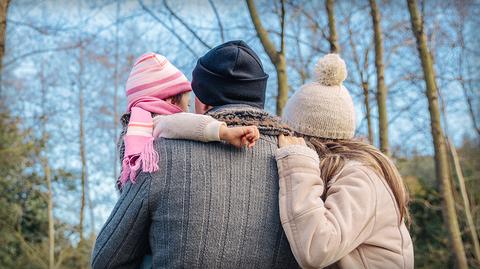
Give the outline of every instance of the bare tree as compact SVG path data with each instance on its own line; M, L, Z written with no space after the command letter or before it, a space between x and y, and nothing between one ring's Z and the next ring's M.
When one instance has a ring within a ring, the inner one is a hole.
M328 38L330 45L330 51L333 53L340 53L340 47L339 47L337 34L335 21L334 0L325 0L325 5L328 17L329 34L329 38Z
M458 155L455 146L448 137L446 139L448 148L449 148L452 158L459 185L460 191L462 198L464 208L465 216L467 220L467 223L473 245L473 252L478 264L480 264L480 246L478 236L472 214L472 211L470 207L470 202L468 194L465 183L465 178L464 178Z
M477 116L475 112L474 106L471 94L475 90L472 90L471 79L468 83L466 80L469 79L464 76L464 69L468 69L468 63L469 62L465 63L466 55L465 32L464 34L465 23L465 19L467 15L467 10L469 6L464 3L458 3L456 7L458 15L458 20L457 26L458 42L460 49L460 54L458 58L458 80L462 89L463 93L471 120L474 128L478 136L480 136L480 127L479 122Z
M41 140L44 145L44 150L42 153L40 158L44 173L44 177L47 188L46 198L47 204L48 226L48 268L51 269L55 268L55 232L53 210L53 198L52 183L51 168L49 163L49 159L47 155L48 150L47 148L48 134L46 130L47 121L48 119L47 110L45 106L47 103L46 94L47 96L47 90L46 79L43 72L44 68L40 70L41 98L41 105L42 109L41 122L41 129L42 131Z
M79 221L79 232L80 240L83 241L84 237L84 220L86 200L86 194L85 190L86 186L86 164L85 143L84 120L84 104L83 83L84 61L83 57L84 52L84 48L80 45L78 64L79 62L78 82L78 91L79 113L79 147L81 166L81 203Z
M472 213L470 206L470 202L461 165L460 162L455 145L453 143L449 137L449 130L448 126L446 106L445 102L445 98L443 98L442 91L438 88L439 97L441 104L441 114L443 118L444 127L445 131L445 139L448 151L449 150L456 176L457 176L458 184L463 203L465 216L467 220L467 225L470 232L471 239L473 244L473 252L478 264L480 264L480 245L476 228L473 218Z
M348 36L349 44L351 48L353 61L356 71L359 75L361 87L363 92L363 99L365 107L365 117L367 121L367 133L370 144L374 143L373 127L372 123L371 110L370 99L369 78L368 65L369 61L368 57L371 46L359 46L364 48L364 53L363 51L361 60L357 50L357 45L354 39L354 35L351 24L351 20L347 18L348 26ZM363 64L360 62L363 61Z
M208 43L199 36L193 28L189 25L177 14L173 11L166 0L163 0L164 5L170 14L171 15L183 26L184 26L186 30L192 34L195 38L197 40L202 44L205 48L210 49L212 48Z
M4 1L0 1L0 97L2 93L2 88L3 82L2 84L3 76L3 58L5 50L6 32L7 18L8 8L10 1L11 0L2 0Z
M411 21L411 26L417 42L417 47L423 70L426 87L426 93L428 100L430 116L431 130L435 153L435 165L437 180L439 180L444 203L443 210L455 257L458 268L466 269L468 266L465 252L462 241L455 205L451 181L450 170L445 138L441 124L440 113L438 101L438 94L436 86L435 76L431 56L427 44L426 33L425 35L422 19L419 13L416 0L407 0Z
M376 95L379 119L379 143L380 149L384 154L389 154L388 129L387 101L387 88L385 84L384 74L383 53L383 40L381 26L381 18L380 11L377 5L376 0L369 0L370 4L374 33L375 55L375 62L377 77L377 91Z
M276 111L277 115L281 115L284 107L288 98L289 87L286 67L285 44L285 0L281 0L280 29L280 50L277 50L268 33L263 26L253 0L246 0L250 16L257 33L257 35L276 70L277 76L277 86L278 86L276 102Z
M185 40L178 34L176 30L169 26L150 9L144 4L142 0L138 0L139 5L143 8L142 9L154 19L158 22L182 43L187 49L195 58L199 58L198 54L197 53L192 47L189 42Z
M218 9L217 9L215 4L213 0L209 0L209 2L210 6L211 6L216 18L219 29L220 36L221 38L221 42L224 43L225 41L225 37L223 24L219 14Z
M114 64L114 74L113 72L114 79L114 83L113 106L113 119L114 139L113 143L114 153L114 164L113 169L114 181L118 180L118 152L116 147L117 145L119 123L118 102L119 74L118 76L119 56L119 21L120 5L120 1L116 1L116 18L115 27Z
M4 54L5 48L6 31L7 19L8 5L9 7L10 0L4 0L0 1L0 73L2 70L2 62Z

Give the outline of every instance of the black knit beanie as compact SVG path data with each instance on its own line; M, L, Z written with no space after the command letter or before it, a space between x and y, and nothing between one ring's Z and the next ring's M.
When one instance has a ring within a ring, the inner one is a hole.
M214 48L198 60L192 76L192 88L196 96L203 104L214 106L220 106L230 104L245 104L260 108L264 107L266 87L267 83L268 75L264 72L262 64L258 56L245 42L239 40L237 41L230 41Z

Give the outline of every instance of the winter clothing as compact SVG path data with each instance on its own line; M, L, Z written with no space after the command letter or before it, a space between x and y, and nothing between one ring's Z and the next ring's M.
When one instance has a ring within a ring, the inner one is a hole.
M151 114L147 111L137 107L132 107L132 114L124 140L125 146L125 157L122 163L122 172L120 181L122 185L130 178L134 182L137 171L142 164L145 171L151 171L158 170L157 159L158 161L158 155L153 148L153 126Z
M336 268L376 268L408 269L413 268L413 245L408 231L403 221L394 195L386 180L368 166L353 160L344 160L344 166L332 178L328 178L327 185L321 177L319 156L316 151L302 145L291 145L278 149L276 156L280 180L280 192L279 197L281 221L295 257L303 268L321 268L329 266ZM283 117L295 132L315 137L331 139L353 139L355 128L355 117L352 99L342 84L347 75L345 63L338 55L328 54L317 63L317 81L303 86L287 103Z
M126 82L126 93L128 105L127 112L133 107L139 107L152 113L163 115L171 114L177 112L181 112L178 107L162 100L179 94L191 91L191 84L182 72L180 71L162 55L151 53L146 53L137 59Z
M413 268L414 259L412 242L408 231L400 216L394 196L386 181L370 168L356 161L348 161L338 174L328 182L328 188L320 176L318 153L308 147L295 145L279 149L276 156L280 180L280 192L279 197L281 221L295 257L303 268L322 268L333 264L338 268L399 268L408 269ZM324 201L320 197L327 187L327 195Z
M157 116L153 119L155 128L153 135L155 138L159 137L175 139L184 139L204 142L221 141L219 136L220 132L220 127L227 124L217 120L208 115L202 115L190 113L177 113L177 114L162 116Z
M345 62L336 54L329 54L318 61L316 69L316 81L304 85L289 99L285 107L283 117L284 121L293 129L297 132L305 135L336 139L348 139L353 138L355 131L355 111L352 99L347 90L342 84L347 75Z
M137 59L130 74L126 84L126 92L128 104L127 108L127 112L131 112L132 119L129 124L129 129L123 140L126 148L124 157L122 161L122 171L120 179L121 186L129 179L133 182L140 167L146 172L153 172L158 170L158 153L153 150L153 123L151 113L166 115L182 112L180 108L163 100L182 93L191 91L191 85L184 75L163 56L155 53L147 53Z
M109 218L99 234L93 251L92 262L93 268L137 268L145 254L149 241L152 251L154 268L298 268L280 223L278 203L278 176L274 156L277 149L277 135L265 135L264 130L268 129L272 133L283 133L285 129L276 127L283 126L273 117L267 117L263 111L247 106L226 106L216 108L210 111L210 115L222 115L226 118L235 118L247 110L252 120L258 122L261 136L253 149L237 149L232 146L217 142L205 143L183 140L156 139L154 144L156 151L160 153L159 172L149 173L139 173L136 184L127 182L119 200ZM236 119L236 125L246 125L250 124Z
M263 134L273 136L277 136L281 134L286 135L292 135L293 133L291 129L286 124L282 123L280 118L269 114L269 113L259 109L242 105L227 105L229 106L224 106L220 109L214 108L207 113L209 115L220 121L225 122L229 126L247 126L254 125L258 127L259 131Z
M192 76L192 88L197 98L205 104L213 106L221 106L231 104L245 104L259 108L264 108L266 87L268 76L264 71L261 61L255 52L243 41L230 41L214 48L198 60Z

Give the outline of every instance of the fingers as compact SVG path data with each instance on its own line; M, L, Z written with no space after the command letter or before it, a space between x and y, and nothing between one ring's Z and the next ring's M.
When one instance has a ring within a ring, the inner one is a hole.
M260 139L259 138L259 133L257 128L255 127L249 127L246 135L247 139L252 142L252 141Z
M278 136L278 143L280 148L285 147L291 145L301 145L306 146L305 140L304 139L300 137L290 136L285 136L282 134Z
M258 128L255 126L250 126L246 128L248 128L248 132L246 136L246 138L248 141L248 148L253 148L253 147L258 139L259 139L260 135Z
M224 140L238 148L246 146L251 149L256 143L256 142L260 137L260 133L257 127L252 125L252 126L237 127L233 127L227 128L224 132L226 138L227 139Z
M286 137L282 134L281 133L278 137L278 145L280 148L285 146L286 144Z

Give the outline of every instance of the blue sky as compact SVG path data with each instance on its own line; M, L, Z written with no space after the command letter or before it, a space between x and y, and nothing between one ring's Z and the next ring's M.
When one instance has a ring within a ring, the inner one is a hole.
M3 97L7 100L14 112L24 119L25 128L38 128L38 117L45 108L49 117L47 129L50 134L48 153L52 167L68 169L78 175L81 165L78 155L78 82L82 81L85 93L85 115L88 175L95 207L95 230L99 229L108 215L117 197L112 170L114 159L113 114L113 67L115 36L116 5L114 1L87 1L75 7L71 1L42 1L20 0L13 1L9 10L5 62ZM392 85L388 101L390 118L395 120L389 125L391 147L399 154L432 154L432 145L429 133L428 112L419 60L408 23L408 13L404 4L394 3L382 9L384 21L387 66L386 77L387 85ZM164 54L189 77L197 59L175 36L141 9L136 1L123 1L120 7L118 30L119 36L119 64L118 111L125 111L124 85L133 59L148 51ZM441 90L446 102L449 134L458 145L464 136L474 136L473 129L459 84L442 78L453 77L458 65L456 60L460 51L448 41L456 38L452 26L456 19L443 12L444 6L431 3L428 7L427 28L439 33L435 39L438 57L436 66ZM370 45L371 31L368 9L361 3L347 1L337 6L337 20L342 52L349 70L349 80L345 83L355 100L359 135L365 135L364 111L357 73L351 58L353 49L348 42L347 18L349 17L359 55ZM275 109L276 81L274 68L258 40L243 1L215 1L225 31L225 40L244 39L260 55L269 76L266 110L273 113ZM328 44L320 35L312 36L306 25L297 29L300 20L298 14L292 11L287 18L287 50L289 82L293 93L302 83L293 65L301 55L311 60L307 70L311 75L315 63L328 49ZM221 43L216 17L207 0L191 1L169 1L171 7L212 47ZM152 1L143 2L193 48L198 57L209 50L197 40L159 4ZM78 193L66 193L60 183L55 188L56 215L66 220L74 220L78 210ZM272 2L259 1L258 6L265 27L271 31L272 40L278 45L278 22ZM320 24L326 26L324 11L313 2L304 1L307 8L317 16ZM80 40L87 40L83 58L85 69L79 80L79 49L73 46ZM479 24L475 19L465 23L468 48L476 46L470 32ZM370 88L375 88L373 50L369 55ZM297 52L294 43L296 36L305 42ZM41 102L41 90L46 89L46 104ZM309 44L318 44L320 52L313 52ZM411 81L401 79L407 75L418 78ZM42 74L46 78L43 87L39 78ZM377 114L374 104L372 113ZM376 104L372 94L371 103ZM478 76L474 82L478 87Z

